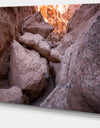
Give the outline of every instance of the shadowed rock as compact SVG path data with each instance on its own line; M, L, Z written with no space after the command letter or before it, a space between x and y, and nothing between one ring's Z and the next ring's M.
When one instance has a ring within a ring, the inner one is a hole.
M33 15L31 15L26 18L25 19L22 26L21 32L24 34L26 32L30 32L34 34L39 34L45 38L47 38L50 33L54 30L54 27L50 25L50 24L45 22L43 17L41 13L39 12L37 12Z
M26 32L23 36L19 36L19 41L23 44L33 49L34 50L35 50L41 54L39 55L41 55L47 59L47 60L55 63L59 63L61 60L60 55L55 48L53 48L51 49L49 44L45 39L44 41L43 37L38 34L34 34Z
M36 10L35 9L35 7L31 8L32 7L0 7L0 31L1 29L0 36L0 78L7 78L8 73L9 61L9 50L10 44L14 37L15 39L20 31L20 25L23 19L24 18L29 15L32 14L32 9Z
M42 90L47 86L47 82L48 78L47 79L46 75L48 72L48 68L46 59L40 57L40 56L36 51L32 50L28 50L19 44L18 42L14 41L13 41L11 54L10 65L10 69L9 78L10 86L19 86L27 96L29 96L32 100L41 94Z
M100 60L100 21L99 17L100 13L100 5L84 5L79 9L81 10L77 10L77 15L73 15L72 19L76 19L76 24L80 17L85 18L86 13L88 17L82 21L81 22L81 23L77 25L68 33L71 38L68 39L64 37L64 44L62 41L62 45L64 48L65 44L65 38L67 44L68 40L74 43L70 44L69 42L68 47L66 44L64 55L62 53L63 58L62 59L61 65L59 65L59 71L56 70L56 83L61 87L56 87L55 89L41 105L41 106L46 107L57 108L61 108L70 110L74 110L92 112L100 113ZM66 96L66 100L62 102L62 101ZM73 41L73 37L75 37L74 42ZM70 19L69 24L72 22ZM82 10L82 14L81 16L81 12ZM78 19L78 15L80 16ZM73 24L75 23L73 20ZM81 9L85 8L84 9L84 10ZM60 52L60 47L59 50ZM63 97L62 99L60 98Z

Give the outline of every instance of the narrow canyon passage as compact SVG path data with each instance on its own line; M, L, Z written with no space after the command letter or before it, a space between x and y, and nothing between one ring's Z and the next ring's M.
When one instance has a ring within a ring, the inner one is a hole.
M0 97L0 101L2 102L24 104L49 108L69 110L73 110L87 112L91 112L100 113L100 4L84 4L82 5L55 5L24 7L10 7L0 8L0 28L3 32L0 33Z

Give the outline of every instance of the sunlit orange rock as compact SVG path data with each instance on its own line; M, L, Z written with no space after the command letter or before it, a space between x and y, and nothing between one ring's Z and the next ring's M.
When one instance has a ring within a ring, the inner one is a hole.
M50 5L44 6L46 5L41 6L37 6L37 10L40 11L44 18L46 22L48 22L53 26L55 27L54 32L60 34L61 38L62 36L66 31L67 24L72 16L73 16L74 12L80 7L80 4L76 4L78 5Z

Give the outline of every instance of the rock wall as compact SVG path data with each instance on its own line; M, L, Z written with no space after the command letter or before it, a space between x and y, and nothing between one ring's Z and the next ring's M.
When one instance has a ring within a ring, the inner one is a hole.
M20 28L20 24L23 19L24 18L29 15L33 13L32 9L34 8L35 10L35 7L1 7L0 10L0 31L1 29L0 36L0 78L2 78L7 77L8 69L9 51L9 47L12 40L17 37L17 35L19 32Z
M75 13L69 22L68 27L68 31L67 29L68 34L65 35L62 41L62 43L58 48L58 52L59 50L62 56L63 56L61 64L58 65L59 68L57 70L57 65L53 66L56 72L56 84L58 85L55 89L50 95L41 105L43 107L55 108L73 110L82 111L95 112L100 113L100 62L99 64L100 58L100 4L92 4L90 5L82 5Z

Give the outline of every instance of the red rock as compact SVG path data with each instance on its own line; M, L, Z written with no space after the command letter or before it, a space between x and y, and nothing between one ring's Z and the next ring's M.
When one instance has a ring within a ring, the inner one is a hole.
M8 54L9 50L10 44L14 37L15 38L16 38L20 30L20 24L23 19L24 18L29 15L32 14L32 10L31 7L0 7L0 31L1 29L0 36L0 76L1 78L6 77L7 77L8 71L8 70L9 52Z
M72 16L73 16L74 12L80 7L80 4L74 5L75 4L71 5L45 5L47 6L43 5L37 6L39 12L40 11L41 13L44 17L45 21L50 23L51 25L55 27L54 32L58 34L61 39L64 33L66 33L66 30L67 24Z
M24 22L23 22L21 31L24 35L25 32L30 32L34 34L39 34L45 38L47 38L51 31L52 32L54 29L54 27L50 25L50 24L45 22L43 17L41 13L40 12L36 12L36 13L25 18Z
M56 49L55 48L51 48L51 47L47 41L48 40L43 39L43 37L38 34L34 34L27 32L25 32L25 34L21 36L19 36L19 41L23 44L33 49L34 50L35 50L41 55L47 59L47 60L52 62L55 63L60 63L61 61L60 55Z
M67 26L67 32L70 32L71 31L75 28L77 28L75 27L79 25L84 22L85 22L91 18L91 17L95 15L95 14L98 10L100 6L100 4L89 4L85 5L87 6L83 5L74 13L74 15L70 20L70 21Z
M62 55L62 61L60 66L59 64L59 71L56 70L56 82L59 87L56 87L56 88L41 105L41 106L46 107L57 108L61 108L71 110L94 112L100 113L100 86L100 65L99 61L100 57L100 47L99 43L100 39L100 21L99 17L100 13L100 5L93 4L95 5L83 5L78 11L77 9L77 14L72 17L73 22L75 18L77 24L81 16L83 20L78 24L68 33L71 37L69 41L72 41L73 43L67 46L66 44L65 52ZM75 24L73 23L75 22L72 23L72 20L70 20L69 24ZM64 39L64 44L62 41L62 46L64 45L65 47L65 41ZM91 12L91 7L92 9L93 12ZM73 41L73 37L74 39L75 37L74 42ZM86 15L88 16L86 19ZM67 44L68 40L66 40ZM84 8L85 10L82 9ZM60 47L59 50L60 52Z
M7 89L0 89L0 102L14 103L21 104L23 103L22 92L20 88L15 86L14 87Z
M33 50L29 50L20 45L18 42L14 41L13 42L11 52L10 65L9 80L10 86L16 86L20 87L27 96L32 100L36 98L42 93L43 89L47 86L48 79L49 78L45 76L48 74L48 67L46 59L42 58L37 52Z

